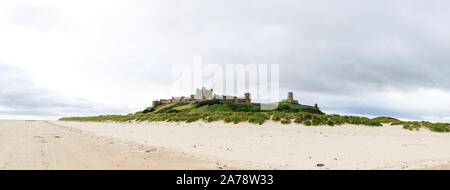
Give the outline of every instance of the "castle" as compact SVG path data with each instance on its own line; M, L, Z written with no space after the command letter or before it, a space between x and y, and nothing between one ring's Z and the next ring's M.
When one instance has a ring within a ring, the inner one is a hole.
M183 96L179 97L173 97L170 99L164 99L156 100L152 102L152 107L155 108L165 105L170 104L183 102L181 103L189 103L198 102L206 100L218 100L223 103L249 104L251 104L251 102L250 93L245 93L243 97L230 96L222 95L222 96L214 94L213 89L207 89L204 87L200 88L202 89L196 89L196 93L191 95L188 97Z
M170 99L164 99L156 100L152 102L152 108L157 108L165 105L179 103L191 103L203 101L208 100L217 100L222 103L248 104L261 105L258 103L251 103L251 97L250 93L244 93L244 97L229 96L223 95L218 95L213 92L213 89L206 89L204 86L200 89L196 88L196 93L191 95L188 97L183 96L179 97L173 97ZM293 103L287 106L294 108L312 109L319 110L317 103L313 106L299 104L298 101L293 99L293 92L288 92L287 99L281 101L281 103Z

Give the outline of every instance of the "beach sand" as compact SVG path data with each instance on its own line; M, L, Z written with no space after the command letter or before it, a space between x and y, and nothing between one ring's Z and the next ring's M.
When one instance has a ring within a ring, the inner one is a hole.
M449 169L450 159L450 134L431 132L425 129L418 131L405 130L400 126L392 126L374 127L346 125L332 127L326 126L306 126L294 124L284 125L270 121L261 126L247 123L231 124L220 122L206 123L202 122L180 123L157 122L151 123L112 123L45 121L17 121L15 122L0 122L0 169L279 169L398 169Z
M216 164L199 160L189 155L172 151L168 149L122 141L117 139L100 136L73 128L56 125L50 122L38 121L16 121L14 122L0 122L0 170L6 170L10 169L19 170L36 170L59 169L82 170L86 169L93 170L102 169L106 170L137 169L216 169Z

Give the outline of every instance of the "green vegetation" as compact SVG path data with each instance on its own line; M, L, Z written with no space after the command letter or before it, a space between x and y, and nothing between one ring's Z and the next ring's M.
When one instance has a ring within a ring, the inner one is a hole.
M389 117L379 117L371 119L366 117L350 116L342 116L334 114L327 115L318 110L314 111L289 107L287 103L282 103L275 111L266 111L260 110L260 105L249 105L226 103L222 103L216 100L209 100L195 103L180 103L163 106L156 109L149 108L134 114L122 115L105 115L89 117L68 117L59 119L62 121L75 121L98 122L112 121L113 122L156 122L160 121L173 122L189 122L202 121L206 122L223 121L229 123L234 123L247 122L261 125L268 120L270 120L284 124L291 124L292 120L296 124L307 126L317 126L322 125L333 126L337 126L345 124L349 124L371 126L377 127L383 124L398 125L402 125L404 129L413 130L420 130L420 128L425 128L435 132L450 132L450 124L446 123L434 123L423 121L401 121L397 119Z
M281 119L280 115L278 114L273 114L272 119L274 121L280 121Z
M429 130L436 132L450 132L450 124L446 123L435 123L437 124L433 124L428 127Z
M290 105L294 103L280 103L277 108L276 111L285 112L305 112L319 114L325 114L319 110L310 108L299 108L291 107Z
M285 124L290 124L291 123L291 119L284 119L280 121L282 122L280 123Z
M148 108L142 111L142 113L149 113L155 111L155 108L151 107L152 108Z
M248 122L252 123L256 123L260 125L262 125L265 121L270 119L270 114L266 113L254 113L256 114L251 114L248 118Z
M187 105L187 103L178 103L176 104L172 104L164 106L161 107L154 111L156 113L177 113L181 111L178 110L173 108Z
M403 125L407 122L402 121L398 121L396 122L392 122L391 124L392 126L397 125Z
M259 105L249 105L237 104L227 103L225 104L218 104L210 105L209 107L209 111L216 112L261 112L260 107Z
M373 118L372 120L377 121L381 123L388 123L399 122L401 121L395 118L389 117L375 117L377 118Z
M194 104L195 108L198 108L206 105L210 105L221 104L219 100L204 100L206 101L202 101Z
M303 124L303 125L307 126L311 126L311 121L307 120L308 121L304 121Z
M331 121L328 121L327 125L332 126L334 126L335 125L333 121L329 120Z
M439 132L450 132L450 124L446 123L433 123L425 121L420 122L418 121L407 121L409 122L403 121L402 124L404 129L415 130L420 130L420 128L426 128L430 130L430 131ZM396 123L394 124L399 125L399 121L398 123ZM390 124L392 125L395 123Z
M416 130L418 131L421 127L420 123L418 122L415 122L411 123L404 123L403 126L404 129L412 130Z

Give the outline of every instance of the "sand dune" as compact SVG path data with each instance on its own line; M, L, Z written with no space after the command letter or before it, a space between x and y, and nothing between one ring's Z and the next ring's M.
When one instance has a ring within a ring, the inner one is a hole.
M261 126L245 123L235 125L221 122L207 123L200 122L188 123L92 123L49 121L33 122L0 122L0 169L7 169L417 169L426 168L441 169L450 163L450 134L437 133L421 129L421 131L407 131L398 126L371 127L346 125L334 127L319 126L315 127L307 127L295 124L285 125L269 122Z

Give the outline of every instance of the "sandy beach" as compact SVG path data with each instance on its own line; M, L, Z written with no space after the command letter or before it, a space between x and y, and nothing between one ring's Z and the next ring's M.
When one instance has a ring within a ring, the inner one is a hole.
M0 121L0 170L11 169L18 170L29 169L33 170L60 169L82 170L87 169L97 170L98 169L164 169L214 169L217 167L215 163L209 163L198 160L189 155L174 152L169 149L122 141L117 139L99 136L92 133L73 128L56 125L50 122L40 121L22 121L4 122Z
M372 127L347 125L331 127L323 126L308 127L296 124L284 125L270 121L261 126L247 123L229 124L221 122L207 123L200 122L188 123L168 123L164 122L146 123L101 123L79 122L45 121L1 121L0 126L0 169L278 169L387 169L447 169L450 162L450 134L431 132L425 129L418 131L408 131L399 126Z

